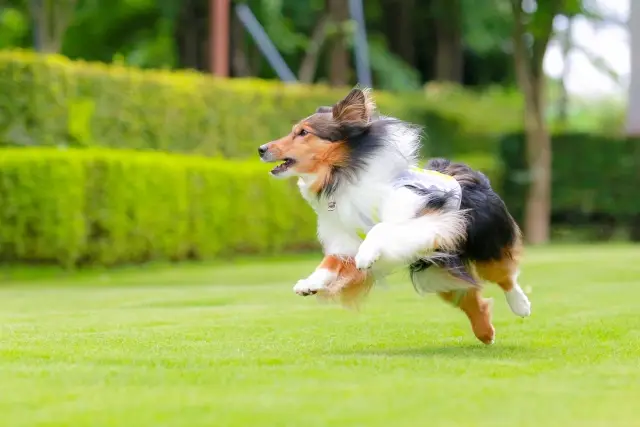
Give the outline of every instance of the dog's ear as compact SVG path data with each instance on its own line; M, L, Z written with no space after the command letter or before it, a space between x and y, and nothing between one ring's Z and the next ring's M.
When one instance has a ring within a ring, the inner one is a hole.
M351 123L368 124L375 110L375 104L368 89L353 88L345 98L332 107L332 111L333 119L339 123Z

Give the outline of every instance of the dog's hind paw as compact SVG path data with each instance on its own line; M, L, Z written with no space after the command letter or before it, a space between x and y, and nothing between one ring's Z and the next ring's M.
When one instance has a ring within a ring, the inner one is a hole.
M506 299L509 306L514 314L521 317L527 317L531 315L531 304L527 296L520 287L516 285L513 289L505 293Z

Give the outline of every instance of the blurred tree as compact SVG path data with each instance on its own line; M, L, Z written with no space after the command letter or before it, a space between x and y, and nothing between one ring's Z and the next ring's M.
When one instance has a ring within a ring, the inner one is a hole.
M557 121L558 127L562 129L566 128L568 123L569 95L566 85L571 70L570 65L570 56L573 45L573 41L572 39L574 18L568 18L566 28L559 34L562 56L563 60L562 73L559 80L559 91L557 109L558 110Z
M0 0L0 46L33 47L34 34L40 34L30 15L29 1L38 1L63 19L56 27L56 41L48 44L48 50L60 51L71 58L109 62L116 60L140 67L169 67L190 68L206 71L208 67L208 1L201 0ZM482 24L491 9L484 0L367 0L365 10L370 47L370 57L375 87L391 90L414 90L435 77L476 85L511 82L511 72L506 66L509 55L503 48L509 35ZM353 84L355 76L352 70L352 38L354 26L350 19L347 1L341 0L235 0L246 2L270 36L287 63L305 82L328 81L337 84ZM231 22L231 63L234 76L276 77L242 26L234 16ZM488 41L489 48L477 49L477 40Z
M547 243L550 234L551 190L551 140L545 117L545 75L543 69L543 61L548 45L553 33L553 21L559 15L572 16L580 12L582 4L580 0L510 0L513 23L513 41L514 63L519 87L523 94L525 102L525 129L527 140L527 159L531 173L525 215L525 235L528 242L532 244Z
M588 46L584 45L572 37L575 16L562 16L562 19L556 19L556 37L561 49L563 60L562 74L558 82L559 93L556 106L557 114L557 124L560 129L565 128L569 123L570 97L565 84L571 70L570 64L572 55L579 54L585 57L593 67L603 74L607 75L616 85L621 86L620 76L608 63L604 58L595 52ZM583 0L580 12L580 17L586 20L597 29L606 26L623 27L619 18L608 13L600 5L596 0Z
M67 28L72 20L76 7L77 0L30 0L29 4L31 15L35 23L35 28L37 40L37 48L41 51L47 53L59 53L62 45Z
M462 25L463 17L462 0L431 0L432 14L435 26L436 38L436 45L435 80L462 83L463 73L463 64L464 58ZM471 10L467 10L466 13L471 13Z
M208 2L205 0L184 0L178 3L178 12L174 22L175 28L174 34L177 51L178 62L177 67L205 71L208 69L208 21L209 17L208 8Z
M298 78L302 83L312 83L314 80L317 67L322 48L327 36L328 30L332 22L328 14L325 13L320 16L308 42L305 54L300 66Z
M349 35L348 26L350 18L348 4L347 0L326 0L328 13L333 25L333 30L329 42L329 60L327 64L330 84L334 86L344 86L349 84L351 71L351 64L348 46Z
M0 48L18 47L24 47L29 40L30 28L29 16L25 2L18 0L6 0L0 2Z
M119 60L133 66L155 68L173 67L177 65L176 52L173 35L178 10L179 0L79 0L73 21L68 27L62 47L62 53L72 58L108 62Z
M628 26L630 33L631 73L631 79L628 91L628 107L626 131L629 136L640 137L640 4L637 0L631 2Z
M414 40L416 29L415 21L416 11L416 0L381 0L379 6L382 13L380 17L382 30L387 37L389 49L393 52L403 61L407 64L414 64L416 57L416 47ZM367 7L373 7L370 2Z

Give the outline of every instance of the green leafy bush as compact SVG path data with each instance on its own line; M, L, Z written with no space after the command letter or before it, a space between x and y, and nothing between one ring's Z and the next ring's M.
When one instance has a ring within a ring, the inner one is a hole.
M346 90L317 86L293 85L249 79L223 80L199 73L144 70L95 63L75 62L59 56L46 56L20 51L1 51L0 59L0 144L23 146L43 145L47 146L123 148L217 155L233 158L253 156L257 145L289 132L292 123L313 112L319 106L332 104L346 95ZM496 138L501 132L517 130L521 119L516 99L474 93L443 85L422 92L400 93L375 92L382 113L423 125L427 134L425 155L446 155L482 152L497 153Z
M234 161L158 153L97 149L75 150L60 150L49 148L28 148L24 149L2 149L0 157L0 258L5 262L53 262L68 266L83 264L111 265L152 260L204 259L241 253L269 253L313 247L316 243L316 227L314 214L299 195L294 182L279 182L270 178L267 167L257 162Z
M559 134L552 137L553 152L552 181L552 219L554 223L576 225L590 223L630 225L640 216L640 200L637 196L640 186L640 141L636 139L628 139L588 134ZM502 185L505 200L517 220L521 222L524 213L527 189L531 175L528 169L525 152L525 137L521 134L510 134L501 141L501 154L503 166Z

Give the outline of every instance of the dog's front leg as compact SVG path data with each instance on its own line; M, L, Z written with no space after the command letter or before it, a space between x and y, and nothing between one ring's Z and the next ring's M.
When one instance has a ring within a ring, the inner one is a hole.
M295 293L302 296L306 296L315 294L319 291L327 288L341 276L341 272L350 264L353 265L353 260L345 257L341 257L334 255L326 255L313 273L308 277L297 282L293 289Z

